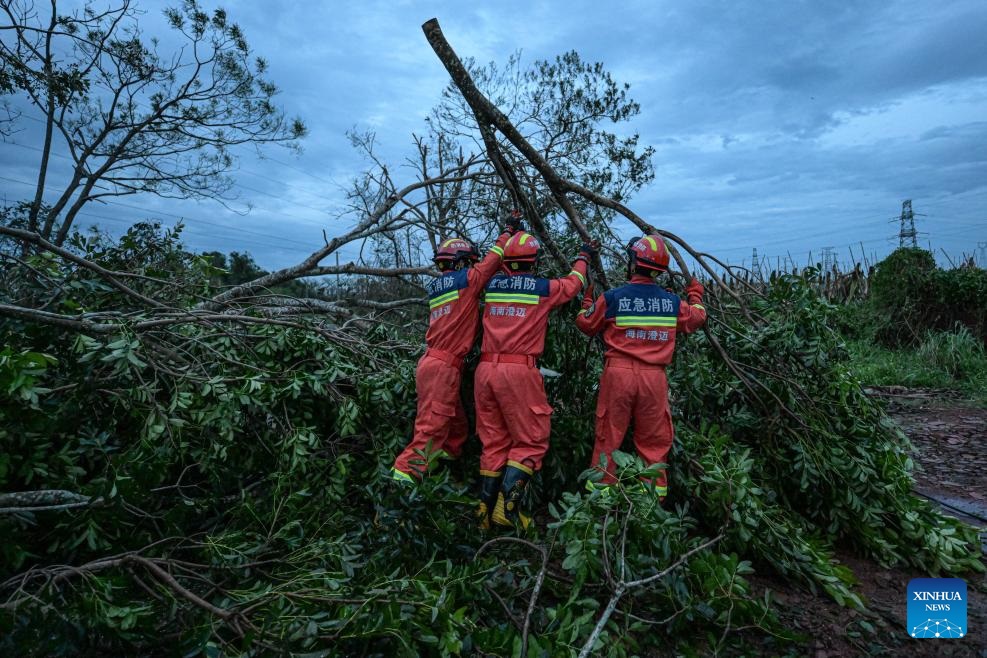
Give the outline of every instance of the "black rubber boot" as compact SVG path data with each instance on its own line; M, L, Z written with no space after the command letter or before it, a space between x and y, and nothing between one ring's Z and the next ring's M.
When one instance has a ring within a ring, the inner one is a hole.
M503 479L503 472L496 475L481 474L480 479L480 501L477 514L479 524L482 529L489 529L491 526L491 518L495 508L498 505L501 494L501 483Z
M503 494L503 506L497 505L492 516L493 522L499 525L509 526L525 529L531 524L531 518L521 510L524 493L531 479L531 473L527 471L509 464L505 469L503 482L501 487Z

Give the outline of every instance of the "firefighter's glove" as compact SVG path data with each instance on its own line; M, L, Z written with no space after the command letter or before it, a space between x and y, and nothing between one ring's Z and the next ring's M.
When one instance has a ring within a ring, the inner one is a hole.
M693 277L685 289L689 303L692 304L702 302L704 292L704 288L700 282Z
M526 230L526 228L520 213L517 211L512 211L510 217L506 220L505 229L509 234L513 235Z
M588 243L585 243L581 246L580 251L575 260L581 260L586 261L587 265L591 264L594 256L598 255L599 251L600 243L598 240L592 240Z

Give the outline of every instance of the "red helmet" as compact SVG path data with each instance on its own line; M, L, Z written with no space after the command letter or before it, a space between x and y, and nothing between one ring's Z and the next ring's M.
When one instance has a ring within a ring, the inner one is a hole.
M503 261L536 262L540 248L540 244L534 236L524 231L515 234L509 239L504 248Z
M468 240L461 238L450 238L441 242L433 257L433 261L438 264L443 263L454 263L458 261L467 259L475 263L479 258L479 254L475 246Z
M670 260L669 252L662 238L658 235L647 235L635 241L629 246L628 251L630 258L630 267L639 268L662 272L667 271Z

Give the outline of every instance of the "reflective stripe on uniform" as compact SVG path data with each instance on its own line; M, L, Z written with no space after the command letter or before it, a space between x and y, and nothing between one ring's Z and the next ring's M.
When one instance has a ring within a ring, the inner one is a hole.
M701 309L705 311L705 306L699 303L696 303L691 305L692 307Z
M613 485L604 483L600 483L587 480L585 487L590 493L599 492L601 498L606 502L616 495Z
M677 323L677 318L673 317L653 316L649 317L645 316L618 316L615 318L617 327L675 327Z
M507 303L513 303L533 305L537 305L541 297L538 295L519 293L502 293L486 292L486 302Z
M459 290L453 290L438 296L430 300L429 305L430 309L438 307L459 299Z
M587 285L586 284L586 280L584 276L579 272L575 270L572 270L569 274L570 276L574 274L575 275L579 278L582 283L583 286Z
M498 246L495 245L490 248L491 252L495 253L502 258L504 255L503 249L502 249Z
M647 490L649 489L653 491L660 496L667 496L667 486L652 484L645 482L641 482L642 486Z

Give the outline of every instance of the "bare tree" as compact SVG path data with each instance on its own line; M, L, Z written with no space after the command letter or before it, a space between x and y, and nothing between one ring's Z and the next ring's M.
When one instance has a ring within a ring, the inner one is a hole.
M186 0L179 9L165 10L167 21L182 45L174 52L162 52L158 39L146 37L139 23L139 13L128 0L102 12L89 3L72 14L61 14L56 0L43 10L26 0L0 0L0 7L9 23L0 27L3 87L20 95L43 115L45 132L35 194L29 212L27 228L58 245L63 244L79 211L89 202L103 198L147 192L166 197L226 199L232 182L227 175L236 161L231 146L270 143L293 146L306 130L300 119L288 120L273 101L278 89L265 77L267 66L263 59L254 57L241 29L220 9L208 15L195 0ZM48 208L42 202L50 177L52 155L64 153L72 162L71 172Z

